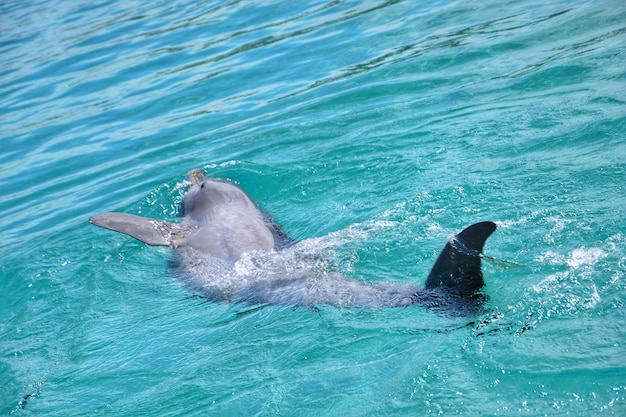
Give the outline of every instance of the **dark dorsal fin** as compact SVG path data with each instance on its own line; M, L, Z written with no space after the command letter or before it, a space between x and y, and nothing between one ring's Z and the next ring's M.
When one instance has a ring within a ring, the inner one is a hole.
M426 288L433 289L441 287L452 293L461 296L471 296L483 287L484 283L481 268L481 255L485 241L496 230L496 224L492 222L480 222L466 228L447 242L434 265L426 281Z

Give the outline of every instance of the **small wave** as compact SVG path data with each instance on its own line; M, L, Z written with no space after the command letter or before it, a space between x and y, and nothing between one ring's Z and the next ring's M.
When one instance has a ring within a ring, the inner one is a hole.
M588 265L592 265L596 264L599 260L604 258L608 255L599 248L580 248L573 250L570 256L566 261L569 267L576 269L582 266Z
M594 247L591 248L581 247L573 250L568 254L564 255L550 250L539 256L537 260L542 263L547 263L551 265L566 265L573 269L578 269L584 266L593 266L599 261L607 256L607 252L600 248Z
M619 280L620 272L615 272L608 278L606 272L610 271L614 255L619 256L616 243L624 239L619 235L615 235L608 238L603 245L596 247L578 247L565 254L550 250L537 257L537 261L553 266L559 266L565 269L548 275L532 287L533 292L540 295L539 303L542 309L547 309L546 316L555 313L568 314L596 308L603 300L604 296ZM537 298L529 295L528 300Z

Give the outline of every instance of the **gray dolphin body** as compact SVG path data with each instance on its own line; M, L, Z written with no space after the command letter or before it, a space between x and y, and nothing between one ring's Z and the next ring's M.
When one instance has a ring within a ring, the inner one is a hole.
M183 282L213 300L262 304L309 306L320 304L357 307L423 305L437 309L460 306L474 305L481 300L480 290L484 285L481 269L481 254L485 241L496 228L493 222L481 222L468 227L448 241L434 265L423 287L408 283L383 282L374 284L367 284L331 271L317 269L303 262L289 262L300 243L291 240L267 213L263 212L241 188L228 180L207 178L202 170L196 169L187 174L192 186L182 201L182 222L174 223L123 213L100 213L90 218L92 224L131 236L149 245L165 245L174 249L170 265Z

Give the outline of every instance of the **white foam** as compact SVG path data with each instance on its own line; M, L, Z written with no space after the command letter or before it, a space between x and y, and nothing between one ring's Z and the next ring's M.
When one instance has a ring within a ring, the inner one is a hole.
M544 262L553 265L565 264L571 268L576 269L585 266L590 266L595 264L599 261L607 256L606 252L599 248L589 248L581 247L574 249L569 255L563 255L550 250L537 257L538 262Z
M572 268L577 269L583 266L589 265L593 265L603 258L607 256L607 254L599 248L586 248L582 247L577 249L574 249L566 261L567 265Z

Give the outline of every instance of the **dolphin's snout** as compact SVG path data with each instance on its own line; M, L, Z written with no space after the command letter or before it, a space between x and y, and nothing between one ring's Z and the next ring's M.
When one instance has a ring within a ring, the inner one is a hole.
M188 179L193 185L198 186L208 179L207 178L203 170L199 168L190 171L187 175Z

